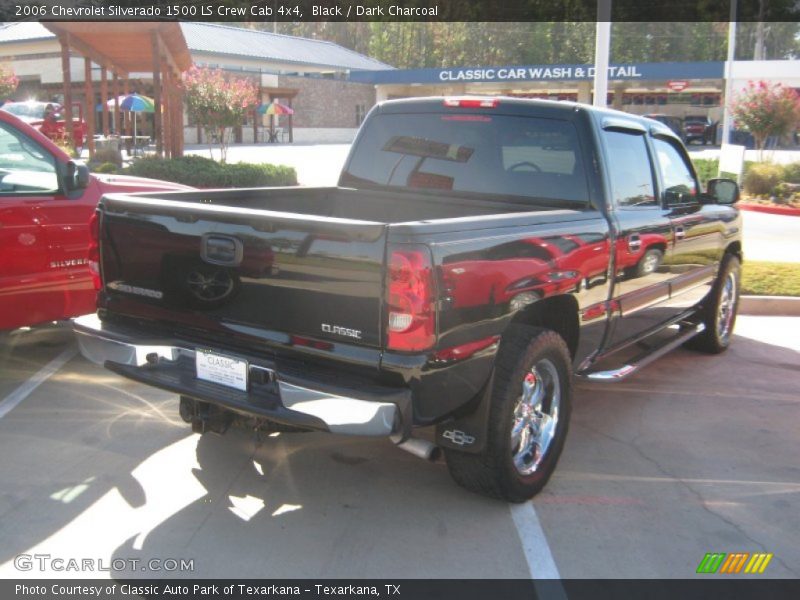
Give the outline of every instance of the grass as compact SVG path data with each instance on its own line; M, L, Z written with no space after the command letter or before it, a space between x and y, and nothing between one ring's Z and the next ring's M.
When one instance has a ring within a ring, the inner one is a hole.
M800 296L800 263L786 263L759 261L745 261L743 266L741 290L741 294L756 295Z

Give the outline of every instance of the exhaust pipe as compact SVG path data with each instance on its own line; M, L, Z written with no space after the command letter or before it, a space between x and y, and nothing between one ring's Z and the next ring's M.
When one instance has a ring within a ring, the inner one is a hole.
M441 449L436 445L429 441L423 439L411 437L398 444L397 447L425 460L433 462L437 460L441 454Z

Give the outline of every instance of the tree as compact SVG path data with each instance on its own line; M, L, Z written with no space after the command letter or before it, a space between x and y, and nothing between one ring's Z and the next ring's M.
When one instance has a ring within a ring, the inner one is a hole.
M16 89L18 85L19 81L15 74L11 71L0 66L0 102L7 100Z
M220 149L221 162L225 162L232 128L242 123L246 111L252 109L258 101L256 86L249 80L225 75L219 68L215 70L193 66L184 76L183 86L186 92L186 101L189 115L205 132L208 140L215 140Z
M731 107L733 117L737 124L748 131L753 135L758 149L762 151L769 136L783 136L791 132L800 121L800 95L792 89L783 86L779 83L773 85L763 81L756 83L751 81L743 92L736 96Z

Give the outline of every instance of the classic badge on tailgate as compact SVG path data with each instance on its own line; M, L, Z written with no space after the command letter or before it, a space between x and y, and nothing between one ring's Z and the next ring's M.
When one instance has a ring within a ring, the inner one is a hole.
M195 354L197 378L241 390L247 392L247 379L248 365L246 361L220 355L205 350L197 350Z

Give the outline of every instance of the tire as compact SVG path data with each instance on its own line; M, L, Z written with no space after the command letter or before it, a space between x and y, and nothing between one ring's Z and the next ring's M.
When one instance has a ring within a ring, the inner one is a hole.
M684 344L688 348L711 354L718 354L725 351L729 347L734 327L739 304L741 272L740 260L732 254L727 254L723 260L718 277L703 303L703 307L699 314L701 323L705 324L705 330Z
M461 486L471 491L512 502L523 502L531 498L543 488L555 469L566 438L571 411L572 387L572 372L570 355L565 340L552 330L530 326L513 326L504 337L496 362L487 428L486 446L481 454L470 454L446 448L445 453L448 469L453 479ZM534 427L538 427L539 446L529 443L530 452L524 452L521 447L524 436L531 442L537 439ZM527 389L532 403L539 399L538 404L523 404L523 392ZM512 431L515 425L521 428L516 442L512 441Z
M637 263L633 273L635 277L641 277L653 273L661 263L663 257L663 253L660 249L652 248L647 250Z

